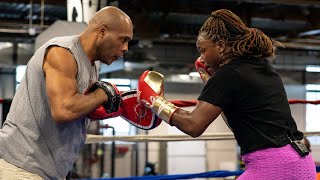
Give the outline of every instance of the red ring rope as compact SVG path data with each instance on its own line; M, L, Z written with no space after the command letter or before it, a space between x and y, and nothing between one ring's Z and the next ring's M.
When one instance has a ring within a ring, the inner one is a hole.
M197 102L197 100L171 100L170 102L179 107L182 107L195 106ZM288 103L291 104L313 104L315 105L320 104L320 100L311 101L309 100L290 99L289 101L288 99Z
M197 102L197 100L171 100L170 102L179 107L182 107L195 106ZM308 100L292 99L288 100L288 103L291 104L313 104L315 105L320 104L320 100L313 100L315 101ZM4 103L5 100L0 98L0 104Z
M320 100L311 101L309 100L304 100L294 99L290 99L292 100L288 100L289 104L299 104L297 103L304 104L316 104L314 105L320 104Z

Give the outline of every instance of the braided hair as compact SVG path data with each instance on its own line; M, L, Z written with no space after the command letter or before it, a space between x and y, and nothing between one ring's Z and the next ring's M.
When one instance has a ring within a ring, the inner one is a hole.
M261 31L255 28L246 27L242 20L235 14L228 10L225 9L215 10L202 26L199 31L199 35L212 42L216 42L222 40L226 42L232 49L230 53L224 55L220 63L220 66L226 64L232 60L241 57L253 57L257 59L273 59L275 56L275 50L273 44L278 42L272 40L266 35Z

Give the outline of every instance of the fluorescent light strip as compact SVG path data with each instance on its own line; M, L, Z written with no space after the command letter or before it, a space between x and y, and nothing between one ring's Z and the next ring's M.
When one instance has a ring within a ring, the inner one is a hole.
M320 72L320 66L316 66L308 65L306 67L306 71L309 72Z
M307 84L306 86L306 90L309 91L320 91L320 85L318 84Z
M194 77L200 77L200 74L197 72L191 72L190 71L189 76Z

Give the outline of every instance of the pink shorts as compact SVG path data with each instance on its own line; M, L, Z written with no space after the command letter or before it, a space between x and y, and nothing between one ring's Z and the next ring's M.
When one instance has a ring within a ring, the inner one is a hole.
M270 148L256 151L243 155L242 159L246 166L246 170L237 180L285 180L316 180L316 167L311 154L304 157L300 157L298 153L288 144L288 145L278 148Z

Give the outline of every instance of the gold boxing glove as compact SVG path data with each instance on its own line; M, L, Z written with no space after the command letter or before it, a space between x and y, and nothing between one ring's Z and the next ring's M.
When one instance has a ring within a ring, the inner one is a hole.
M169 124L172 125L170 121L174 112L179 108L173 104L165 99L163 95L164 91L163 80L164 79L163 75L158 72L154 71L150 71L146 70L140 77L138 83L138 90L139 96L138 101L148 107L152 109L153 113L158 114L156 115Z

